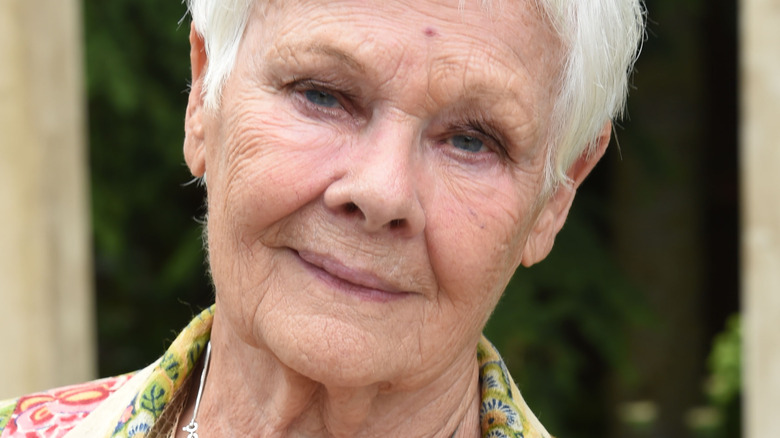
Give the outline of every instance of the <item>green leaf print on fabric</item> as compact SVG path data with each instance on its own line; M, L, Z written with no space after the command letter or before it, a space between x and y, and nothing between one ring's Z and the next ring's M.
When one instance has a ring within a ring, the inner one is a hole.
M162 387L155 384L142 393L140 404L141 409L148 411L152 416L155 419L159 418L168 402L170 400L169 391Z
M180 363L177 359L172 353L169 352L164 355L160 364L161 369L163 369L166 374L172 381L176 381L180 375Z

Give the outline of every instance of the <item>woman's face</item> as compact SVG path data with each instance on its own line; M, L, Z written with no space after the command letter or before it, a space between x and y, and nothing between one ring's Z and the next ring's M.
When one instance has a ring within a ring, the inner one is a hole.
M386 382L402 387L432 380L462 361L474 361L474 348L481 330L517 265L545 257L553 221L537 219L567 213L540 198L546 150L545 137L561 50L557 41L531 2L495 2L493 11L481 10L475 0L458 9L458 1L343 1L275 1L254 8L218 110L204 110L199 96L204 59L195 40L194 85L188 115L185 154L194 175L208 174L208 245L220 316L242 343L271 351L282 363L318 381L350 386Z

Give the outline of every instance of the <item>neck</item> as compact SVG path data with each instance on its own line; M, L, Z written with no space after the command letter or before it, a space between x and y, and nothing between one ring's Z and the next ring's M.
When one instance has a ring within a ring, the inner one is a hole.
M216 315L212 332L212 357L197 417L199 425L198 434L204 438L219 438L229 436L253 436L274 438L365 437L403 436L408 437L476 437L480 436L478 367L475 354L454 362L452 369L433 380L410 388L396 383L383 382L361 387L340 387L314 381L285 366L267 350L250 346L235 337L227 325L222 324ZM200 374L195 374L187 403L178 426L177 437L187 437L181 429L192 417Z

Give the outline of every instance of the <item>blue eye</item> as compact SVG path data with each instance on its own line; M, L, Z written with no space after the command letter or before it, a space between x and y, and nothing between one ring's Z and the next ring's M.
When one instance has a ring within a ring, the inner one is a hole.
M305 90L304 94L307 100L316 105L328 108L336 108L340 106L338 99L330 93L320 90L315 89Z
M451 142L453 146L459 149L470 152L478 152L482 150L484 146L484 142L479 139L475 137L464 135L456 135L451 138Z

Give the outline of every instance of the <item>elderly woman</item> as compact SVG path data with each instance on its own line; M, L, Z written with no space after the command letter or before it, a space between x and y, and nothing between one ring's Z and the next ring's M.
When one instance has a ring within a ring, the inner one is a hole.
M516 267L532 265L546 257L567 215L577 187L601 157L609 141L612 121L622 108L628 75L642 32L642 10L637 0L522 0L499 2L469 0L319 1L190 0L192 87L186 114L184 156L193 175L202 179L208 198L207 245L217 304L194 319L159 361L136 373L25 397L0 406L0 436L137 437L542 437L549 436L526 406L496 351L480 334Z

